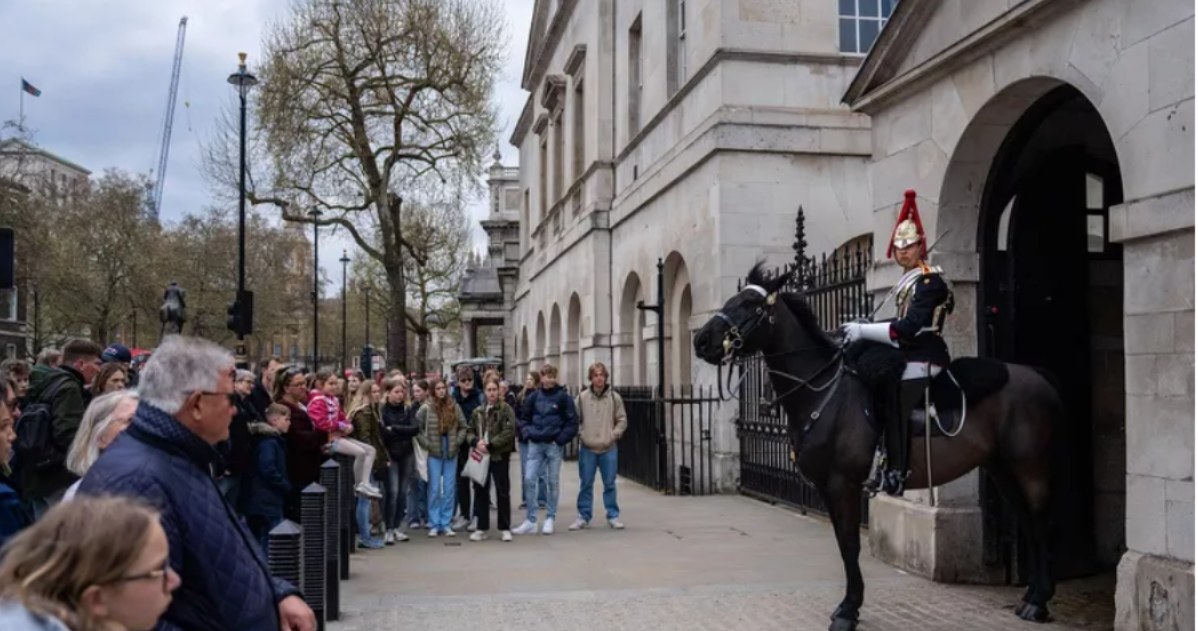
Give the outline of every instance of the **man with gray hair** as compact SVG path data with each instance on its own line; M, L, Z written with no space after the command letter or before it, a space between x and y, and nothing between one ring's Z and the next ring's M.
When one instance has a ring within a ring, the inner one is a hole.
M219 457L214 445L227 438L234 409L234 359L228 350L200 338L167 336L143 369L139 389L141 400L131 425L100 457L85 476L79 488L79 495L115 494L137 497L157 508L170 545L169 563L183 580L156 629L161 631L254 629L292 631L314 631L316 619L293 585L271 576L264 555L252 534L222 497L211 472Z

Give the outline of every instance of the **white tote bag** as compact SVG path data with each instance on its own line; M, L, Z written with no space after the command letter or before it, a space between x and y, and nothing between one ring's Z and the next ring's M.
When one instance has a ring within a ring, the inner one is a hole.
M462 472L462 477L468 478L480 486L484 486L489 475L490 455L481 453L476 447L472 447L468 458ZM485 434L483 440L485 442L489 439Z
M428 467L427 469L428 454L420 445L416 440L412 440L415 455L416 469L420 479L427 483L428 481Z

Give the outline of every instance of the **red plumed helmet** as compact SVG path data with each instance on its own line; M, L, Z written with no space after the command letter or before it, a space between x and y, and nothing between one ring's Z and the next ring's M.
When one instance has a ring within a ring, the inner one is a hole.
M891 236L886 254L887 258L893 258L893 253L896 248L903 248L917 243L921 243L920 254L920 259L927 259L927 248L926 237L916 204L916 193L913 189L909 189L904 192L904 201Z

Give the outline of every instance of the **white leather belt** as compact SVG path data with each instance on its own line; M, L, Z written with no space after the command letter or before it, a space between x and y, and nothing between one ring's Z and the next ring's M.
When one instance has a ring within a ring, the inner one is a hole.
M926 362L908 362L905 367L901 380L907 380L937 376L942 369L940 366Z

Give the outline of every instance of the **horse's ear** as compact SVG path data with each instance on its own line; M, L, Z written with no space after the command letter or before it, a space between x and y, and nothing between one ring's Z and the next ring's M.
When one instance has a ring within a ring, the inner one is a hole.
M784 272L767 282L764 287L769 294L774 294L780 291L791 279L796 271L791 267L787 267Z

